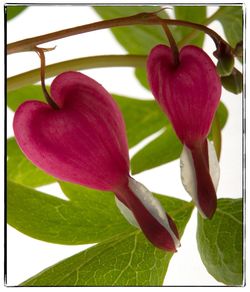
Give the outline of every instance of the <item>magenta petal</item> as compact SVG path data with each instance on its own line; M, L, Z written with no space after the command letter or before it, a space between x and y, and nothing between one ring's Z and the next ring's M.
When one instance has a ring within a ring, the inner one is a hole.
M171 49L163 45L158 45L152 49L148 58L147 65L148 78L153 94L169 118L178 136L183 143L190 147L198 141L204 140L207 136L216 110L221 96L221 84L220 79L216 71L216 68L209 56L200 48L193 46L186 46L180 50L180 64L176 68L173 64Z
M76 72L65 72L56 77L51 86L51 96L61 109L55 110L45 103L37 101L29 101L22 104L15 113L14 122L13 126L17 142L24 153L33 163L43 170L59 179L66 181L75 183L102 190L111 190L122 184L126 181L129 168L128 148L127 144L124 121L119 109L109 93L97 82L83 74Z

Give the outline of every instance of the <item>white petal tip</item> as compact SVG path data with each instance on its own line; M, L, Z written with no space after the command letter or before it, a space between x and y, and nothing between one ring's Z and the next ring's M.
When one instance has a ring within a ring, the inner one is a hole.
M125 205L115 196L115 201L118 208L121 213L128 222L135 227L139 229L140 229L140 227L132 212L131 212L129 208L125 207L127 206Z

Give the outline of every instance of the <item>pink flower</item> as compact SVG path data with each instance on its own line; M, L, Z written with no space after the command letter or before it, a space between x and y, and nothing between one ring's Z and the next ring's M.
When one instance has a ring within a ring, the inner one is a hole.
M139 188L140 184L132 179L129 175L129 160L125 126L121 112L109 93L97 82L83 74L76 72L65 72L56 77L51 86L51 97L60 109L54 109L46 103L38 101L27 101L20 106L15 114L13 126L17 142L26 156L37 166L58 179L82 185L99 190L114 191L122 206L130 210L146 236L156 247L171 251L175 251L178 244L178 234L175 224L163 210L159 202L150 194Z
M151 50L147 63L148 79L154 96L168 117L174 128L177 135L181 141L191 152L194 167L196 175L196 185L198 197L197 203L204 216L211 218L216 208L216 193L209 171L207 138L215 112L218 106L221 94L221 83L214 64L207 54L200 48L193 46L186 46L181 49L179 57L181 62L176 67L173 62L172 52L169 47L162 45L158 45Z

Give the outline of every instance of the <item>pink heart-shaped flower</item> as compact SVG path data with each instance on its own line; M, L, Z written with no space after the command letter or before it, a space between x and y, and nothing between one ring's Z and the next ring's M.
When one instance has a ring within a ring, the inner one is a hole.
M125 125L121 112L109 93L96 81L78 72L65 72L56 77L51 86L51 97L60 109L54 109L44 102L36 101L28 101L22 104L15 113L13 126L17 142L28 159L41 169L61 180L83 185L95 189L113 191L121 202L132 211L133 215L147 238L157 247L174 252L179 243L177 229L171 218L163 212L160 203L146 190L138 187L139 183L135 183L129 175L129 159ZM157 214L161 212L161 217Z
M152 49L148 57L147 66L148 79L154 96L166 114L173 126L177 135L183 144L190 149L192 157L192 162L196 176L196 182L198 197L196 201L199 205L199 208L204 216L211 218L215 211L216 207L216 193L209 171L207 143L206 140L217 108L220 100L221 92L221 83L214 64L208 55L200 48L193 46L186 46L182 48L179 54L179 64L177 67L174 63L172 52L170 48L164 45L158 45Z

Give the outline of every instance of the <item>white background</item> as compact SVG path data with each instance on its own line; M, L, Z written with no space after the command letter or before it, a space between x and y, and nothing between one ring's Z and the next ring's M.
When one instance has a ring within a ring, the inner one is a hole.
M7 271L7 285L16 285L51 265L82 250L88 246L66 246L47 243L30 238L8 226ZM25 38L100 20L99 16L90 7L60 6L35 6L29 8L23 13L8 23L7 36L8 43ZM223 144L220 164L221 168L221 177L218 192L218 198L225 197L237 198L242 196L242 117L241 113L242 105L242 96L231 94L223 89L222 100L229 110L229 119L223 131L222 140ZM200 259L197 249L195 236L196 230L196 209L187 226L181 241L182 246L174 256L170 263L165 282L166 285L221 285L208 274ZM63 60L86 56L108 54L126 54L125 50L115 41L111 33L107 30L102 30L53 42L45 45L48 47L57 46L55 51L47 53L47 64L53 63ZM133 68L111 68L107 69L100 69L84 70L83 72L98 81L110 92L138 98L152 99L152 95L141 86L134 77ZM191 200L182 186L180 179L179 161L177 160L168 164L140 174L134 177L152 191L177 197L186 200ZM7 71L8 77L35 68L39 67L39 59L35 53L22 53L9 56L7 60ZM63 196L58 186L53 185L40 188L39 189L54 195ZM13 136L12 123L13 113L8 110L7 120L8 124L8 137ZM210 39L206 38L205 47L206 52L212 56L214 46ZM222 34L222 29L218 21L209 26ZM209 7L209 15L215 11L215 7ZM139 148L137 147L131 151L132 155ZM50 83L52 79L48 79L46 83Z

